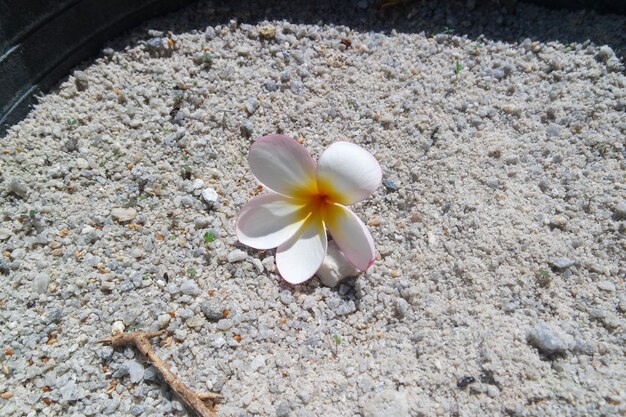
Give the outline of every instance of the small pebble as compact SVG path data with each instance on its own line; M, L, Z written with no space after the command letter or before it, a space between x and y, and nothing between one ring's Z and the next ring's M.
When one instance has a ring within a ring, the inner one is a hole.
M115 321L112 326L111 333L114 336L118 334L123 333L126 327L123 321Z
M395 182L393 180L386 178L382 180L382 183L388 191L393 192L397 191L399 189Z
M8 193L20 198L25 199L27 198L28 194L28 190L24 183L17 179L12 179L9 183L7 187L7 191Z
M248 119L246 119L241 122L240 128L241 132L244 137L248 138L252 136L254 129L254 127L253 123Z
M463 377L458 379L456 384L458 388L464 388L473 383L476 381L474 377L470 376L465 376Z
M564 230L567 228L567 220L565 217L560 215L555 215L557 216L553 216L550 220L550 228Z
M614 212L615 216L619 219L626 219L626 202L619 202L614 208Z
M616 289L615 285L612 282L608 281L601 281L596 284L599 289L606 292L614 292Z
M126 369L127 368L131 383L135 384L139 382L143 379L144 375L144 369L143 365L134 360L129 360L125 362Z
M219 196L217 192L212 188L207 188L202 191L202 196L204 200L207 204L212 205L218 202L219 198Z
M568 258L557 258L551 261L551 265L557 270L562 271L567 269L575 265L577 263L573 260Z
M205 319L200 315L195 315L186 321L187 326L194 328L200 327L205 323Z
M218 321L224 317L224 308L222 304L218 302L214 301L209 301L201 304L201 309L207 320L212 321Z
M111 215L112 219L120 223L127 223L133 220L137 216L137 212L134 208L130 207L126 208L118 207L111 210Z
M234 263L244 261L247 257L247 253L242 250L238 249L235 249L228 254L228 258L227 259L229 263Z
M180 288L181 292L188 295L195 296L200 295L202 292L198 285L195 281L191 280L184 280L181 285Z
M337 286L342 280L348 277L357 275L359 272L345 257L341 252L334 241L330 241L328 244L326 256L316 274L325 285L332 288Z
M161 330L165 328L169 325L171 318L172 317L168 314L162 314L157 317L157 323L160 330L161 328Z
M40 273L35 276L35 277L33 281L33 287L35 291L39 294L43 294L43 293L47 292L48 287L50 279L49 275L45 273Z
M85 72L81 71L74 71L75 83L78 91L84 91L88 89L89 83L89 79Z
M259 108L260 104L259 100L253 97L246 99L244 106L245 105L246 110L248 113L250 115L254 114L258 108Z
M528 343L537 348L541 353L549 355L556 353L564 353L574 348L576 344L573 337L555 325L541 322L537 326L527 331L526 335Z
M556 137L560 136L560 126L556 124L552 123L547 127L546 132L547 136L550 137Z

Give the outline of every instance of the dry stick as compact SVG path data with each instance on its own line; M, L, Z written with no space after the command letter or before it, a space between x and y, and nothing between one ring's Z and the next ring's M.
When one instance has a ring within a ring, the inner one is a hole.
M172 373L167 364L158 357L151 346L150 339L167 333L166 331L154 332L134 331L136 332L122 333L106 339L101 340L98 342L109 344L115 348L133 344L159 371L166 382L188 408L192 409L199 417L211 417L215 414L202 402L207 400L214 401L222 398L221 394L211 393L204 393L196 394L179 379L176 375Z

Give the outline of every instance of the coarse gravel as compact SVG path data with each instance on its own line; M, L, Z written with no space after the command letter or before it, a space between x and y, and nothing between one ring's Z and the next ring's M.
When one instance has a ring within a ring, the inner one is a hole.
M0 326L0 416L190 416L148 362L131 348L115 350L96 342L115 331L166 329L170 336L155 344L157 352L194 391L219 391L225 399L215 408L219 416L618 416L626 412L626 196L625 187L626 79L620 57L625 33L600 30L625 25L625 17L579 12L557 12L518 3L515 14L475 2L402 2L377 10L375 2L360 0L317 10L289 1L251 12L249 2L227 6L202 1L176 14L150 22L114 41L45 97L0 143ZM383 167L385 181L376 194L354 208L371 229L378 252L375 264L365 273L329 288L315 277L303 285L290 286L277 275L272 251L257 251L238 244L233 228L239 209L259 191L245 159L254 137L279 131L301 140L315 158L335 140L349 140L371 151Z

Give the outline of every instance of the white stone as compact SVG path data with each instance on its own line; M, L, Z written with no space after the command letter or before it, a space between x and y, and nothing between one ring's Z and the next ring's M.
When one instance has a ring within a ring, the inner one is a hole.
M6 240L10 237L12 236L12 232L8 229L4 228L0 228L0 241L2 241Z
M271 272L273 272L275 268L275 260L274 256L270 256L265 258L261 261L261 262L266 271Z
M209 204L213 204L217 202L219 197L219 196L215 190L211 188L207 188L202 191L202 196L205 201Z
M199 189L203 187L205 183L204 182L202 179L195 179L192 184L192 188L195 190Z
M219 348L223 347L226 344L226 340L222 337L220 337L214 341L213 344L214 347Z
M111 209L111 215L113 219L120 223L124 223L132 221L137 215L137 211L131 207L127 208L118 207Z
M33 281L33 287L35 291L39 294L43 294L47 291L50 279L49 275L45 273L40 273L35 276L35 277Z
M536 347L540 352L545 354L564 353L574 348L576 344L574 338L556 325L541 322L533 328L528 330L526 335L528 343Z
M123 333L125 329L125 325L124 325L123 321L117 321L113 323L111 333L113 335L115 335Z
M200 295L202 292L198 285L195 281L191 280L184 280L182 283L180 288L182 293L185 294L195 296Z
M249 370L252 372L258 371L257 370L262 367L265 366L265 357L262 355L258 355L251 361Z
M82 158L77 158L76 160L76 164L77 168L81 169L85 169L89 168L89 164L88 161Z
M240 262L246 259L247 257L247 253L239 249L235 249L228 254L228 258L227 258L229 263L233 263Z
M359 272L345 257L338 248L334 241L330 241L328 244L328 248L326 256L322 264L317 272L317 275L324 284L329 287L335 287L339 282L348 277L357 275Z
M133 360L129 360L124 362L128 370L130 381L131 383L135 384L141 381L143 378L145 370L143 365Z
M161 328L161 330L165 328L169 325L171 318L172 317L168 314L162 314L157 317L157 323L160 330Z

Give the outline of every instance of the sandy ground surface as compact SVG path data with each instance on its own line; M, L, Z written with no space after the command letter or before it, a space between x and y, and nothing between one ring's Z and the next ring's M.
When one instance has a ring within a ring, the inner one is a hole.
M626 412L625 319L626 198L624 153L626 80L616 51L623 51L624 17L548 11L518 4L516 14L472 4L418 2L377 11L371 3L342 4L339 12L299 10L301 19L282 20L299 9L293 2L256 13L201 3L174 16L154 21L111 43L102 55L68 78L1 141L0 308L0 414L8 416L62 415L177 416L189 415L148 363L131 349L114 350L95 342L116 329L167 329L170 336L155 344L157 352L195 391L220 391L225 399L216 409L222 416L616 416ZM377 245L377 261L368 272L330 289L314 277L304 285L289 287L275 272L272 252L246 249L237 243L233 226L240 207L258 191L244 157L254 137L278 131L301 139L315 157L334 140L350 140L373 152L384 170L385 185L354 210L368 223ZM209 204L201 195L208 187L218 194Z

